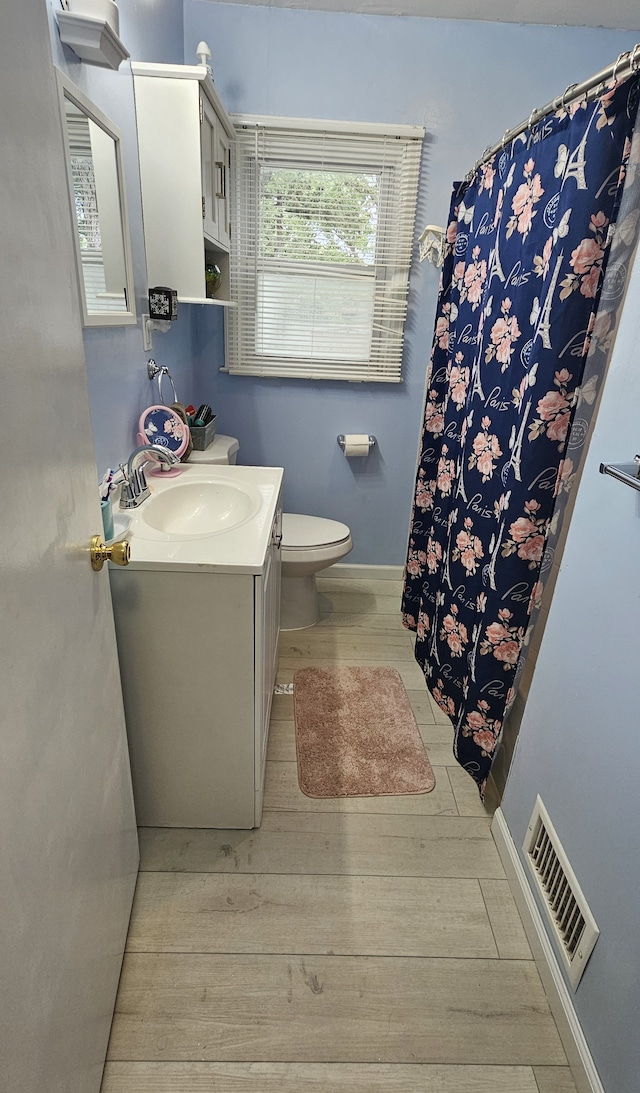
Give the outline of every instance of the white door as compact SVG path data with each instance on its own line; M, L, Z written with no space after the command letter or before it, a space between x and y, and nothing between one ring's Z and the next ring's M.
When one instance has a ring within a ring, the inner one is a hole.
M94 575L88 561L89 537L101 527L59 116L44 0L23 0L3 6L0 42L0 194L0 370L3 411L0 426L0 1031L0 1088L7 1093L98 1093L136 874L137 843L107 571Z

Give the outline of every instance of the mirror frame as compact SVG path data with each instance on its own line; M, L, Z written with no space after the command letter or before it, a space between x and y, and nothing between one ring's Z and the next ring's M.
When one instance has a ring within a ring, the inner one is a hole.
M134 325L137 321L131 249L122 158L121 131L60 69L56 68L62 131L76 262L83 323L84 327ZM65 98L71 102L114 140L123 244L126 285L127 311L88 311L78 227L76 217L69 139L66 123Z

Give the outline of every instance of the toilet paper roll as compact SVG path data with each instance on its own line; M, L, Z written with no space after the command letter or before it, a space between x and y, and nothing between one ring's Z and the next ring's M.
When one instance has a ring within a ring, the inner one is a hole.
M347 458L354 457L359 457L368 456L370 449L369 434L345 434L344 453Z

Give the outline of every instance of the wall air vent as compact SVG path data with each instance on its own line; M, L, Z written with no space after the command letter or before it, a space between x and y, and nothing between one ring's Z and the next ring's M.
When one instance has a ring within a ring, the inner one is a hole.
M572 986L576 988L599 935L598 928L544 805L538 796L533 810L523 848L530 869L542 900Z

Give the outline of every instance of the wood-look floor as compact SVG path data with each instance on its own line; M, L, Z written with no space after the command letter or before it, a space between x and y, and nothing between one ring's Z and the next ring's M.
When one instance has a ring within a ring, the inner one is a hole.
M290 682L296 669L309 664L386 664L397 668L405 682L438 783L427 795L314 801L301 793L297 785L292 695L274 697L263 822L257 832L142 829L140 872L101 1093L491 1093L576 1093L570 1072L475 786L452 758L450 725L429 697L414 659L412 637L400 626L398 583L321 578L323 620L313 629L282 634L279 682Z

